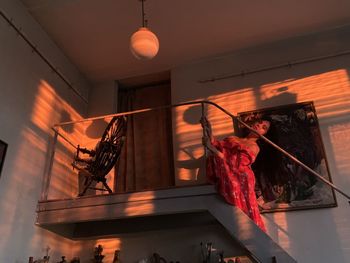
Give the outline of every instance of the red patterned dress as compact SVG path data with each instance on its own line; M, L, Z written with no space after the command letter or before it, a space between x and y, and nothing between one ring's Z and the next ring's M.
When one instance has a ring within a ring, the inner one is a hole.
M228 203L238 207L252 219L262 230L266 232L266 230L260 214L255 193L255 177L250 165L254 162L259 149L256 143L233 136L232 137L228 137L221 141L215 140L215 139L211 142L214 147L223 154L223 158L216 155L209 156L207 163L207 176L210 183L216 184L218 192L223 196Z

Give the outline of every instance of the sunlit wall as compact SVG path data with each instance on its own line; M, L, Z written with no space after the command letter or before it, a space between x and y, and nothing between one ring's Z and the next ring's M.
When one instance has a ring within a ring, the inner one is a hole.
M118 235L114 237L102 238L94 240L89 240L77 241L74 246L76 255L80 256L81 262L90 262L94 255L94 248L100 244L103 248L104 262L112 262L115 250L120 250L121 262L126 262L130 263L137 262L152 262L150 259L154 253L157 253L169 262L202 262L203 258L200 243L212 242L214 250L212 258L218 258L216 252L223 251L226 256L230 256L245 255L246 251L234 240L231 237L221 225L210 225L206 226L198 226L166 229L133 233L126 233Z
M46 248L50 246L49 253L54 263L58 261L62 255L70 256L72 243L71 241L35 226L36 210L37 202L41 197L48 145L52 135L51 126L55 123L80 118L86 111L86 104L70 90L67 86L43 61L7 23L4 19L0 17L0 36L1 40L0 51L1 62L0 67L0 117L1 123L0 138L9 145L0 179L0 262L28 262L28 258L32 255L35 259L42 258L46 253ZM76 87L86 95L88 91L88 86L81 84L85 81L68 62L53 43L48 40L46 35L25 10L19 1L2 1L0 7L31 39L63 72L69 72L76 77ZM65 153L67 147L62 143L56 157L62 163L54 168L59 173L64 166L61 151ZM72 191L72 187L68 184L54 190L68 193Z
M172 73L172 93L173 103L195 100L207 99L217 103L234 114L245 111L308 101L314 101L331 176L334 183L346 191L350 188L350 173L347 168L350 161L347 144L349 140L350 110L350 55L345 55L287 67L288 62L313 57L318 57L348 49L350 42L349 32L349 28L345 27L334 31L329 31L321 34L301 37L250 49L207 60L178 67ZM291 254L300 263L320 262L350 262L350 226L350 213L347 201L344 197L337 195L338 207L334 208L273 213L263 215L270 236ZM199 122L202 109L196 106L176 109L173 113L173 142L177 184L181 185L202 183L205 178L203 151L201 144L202 131ZM221 138L234 133L234 128L230 119L221 112L210 106L204 110L212 124L215 137ZM251 70L284 63L285 67L248 75L242 74L236 77L202 83L200 81ZM331 43L337 43L336 47Z

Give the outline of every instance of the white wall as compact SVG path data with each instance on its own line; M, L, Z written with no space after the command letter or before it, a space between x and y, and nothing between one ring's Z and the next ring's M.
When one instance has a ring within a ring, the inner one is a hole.
M172 70L172 103L176 103L199 99L208 99L216 102L233 113L267 107L305 101L314 101L320 124L321 131L332 178L334 182L345 190L349 189L349 159L348 155L350 110L349 56L342 56L334 58L247 76L200 84L198 80L279 64L306 58L326 55L347 49L350 42L350 31L347 27L336 30L274 43L184 65ZM346 249L350 245L349 222L350 214L348 204L345 199L337 194L338 207L323 209L273 213L263 215L270 236L293 256L299 263L328 262L346 263L350 261L350 252ZM154 232L117 236L110 239L75 242L74 254L87 261L92 255L94 246L101 243L105 248L105 254L110 260L115 249L121 249L124 262L133 262L138 258L157 251L171 259L176 259L169 248L175 248L180 254L185 263L186 248L197 245L199 240L217 241L223 234L219 229L212 228L204 234L200 227L191 229L191 238L186 239L186 244L182 247L181 242L188 230L182 229L175 233L169 230L159 231L161 238L153 238ZM174 111L173 120L175 166L178 185L196 184L205 181L203 154L201 143L201 129L198 123L201 110L197 107L183 107ZM210 116L214 126L214 132L219 138L232 133L232 125L229 119L224 117L213 110ZM226 238L218 240L219 246L226 246L231 240ZM98 114L111 113L107 111Z
M208 99L216 102L233 113L273 106L305 101L314 101L331 174L334 183L349 193L350 185L349 153L350 137L350 84L349 79L350 55L341 56L330 59L233 78L213 82L199 83L199 80L270 66L311 57L321 56L348 49L350 45L350 28L340 28L332 31L291 39L209 59L178 67L172 71L172 102L176 103L200 99ZM267 226L269 235L292 255L299 263L328 262L346 263L350 261L350 208L345 198L337 194L338 207L334 208L265 214L263 216ZM203 166L201 140L201 129L198 123L200 116L200 107L183 107L174 111L173 117L175 166L177 174L177 185L190 184L203 179ZM231 120L217 111L211 111L210 115L214 128L214 134L220 137L233 133Z
M236 256L242 256L246 254L245 250L241 248L239 244L234 240L230 236L222 226L218 225L210 225L206 226L200 226L176 228L163 230L144 232L125 234L120 235L113 238L76 242L75 247L75 253L80 256L81 262L89 262L93 257L94 247L99 244L103 246L104 250L102 254L105 255L104 262L112 262L114 253L117 249L121 251L121 262L132 263L136 263L143 259L150 258L154 253L158 253L167 260L167 262L173 261L174 262L178 261L182 263L198 263L203 262L202 259L200 243L206 244L208 242L212 242L214 248L223 251L225 256L229 257ZM217 256L216 252L213 252L213 259Z
M106 241L73 242L34 226L36 202L40 197L42 179L47 151L49 128L53 123L79 118L87 113L87 105L68 88L13 30L4 20L0 17L0 80L0 117L1 123L0 138L9 144L8 150L0 181L0 262L27 262L29 256L40 257L44 255L43 247L50 246L53 262L58 261L61 254L70 258L74 255L82 255L87 262L95 244L112 242L109 248L110 253L120 245L126 263L157 250L162 255L170 255L172 260L177 260L173 247L182 254L181 258L185 263L186 249L192 245L194 249L200 240L217 241L218 246L225 246L231 241L221 230L214 227L207 229L199 227L191 230L191 238L187 239L189 230L185 229L155 233L129 235ZM349 137L350 117L349 56L342 57L231 79L200 84L198 80L286 62L303 58L327 54L348 48L350 43L350 29L340 29L335 31L281 42L238 52L216 58L178 67L172 71L172 97L173 103L197 99L212 99L234 113L259 108L309 100L314 100L320 122L323 139L333 181L344 189L350 189L349 174ZM349 247L350 243L350 213L348 204L343 197L337 195L338 207L334 208L283 213L265 214L264 218L270 235L300 263L329 262L345 263L350 261ZM203 153L200 144L201 130L198 124L201 109L184 107L174 113L174 152L178 185L204 182L203 163L200 158ZM88 86L86 81L61 53L26 12L18 0L3 0L0 7L26 34L51 61L71 80L82 95L87 98ZM214 132L220 136L233 132L228 121L220 118L214 121ZM90 115L103 114L103 112L94 112L98 107L91 104ZM287 92L279 92L278 88L288 86ZM185 245L181 245L182 239L186 239ZM160 237L152 236L158 233Z
M89 95L88 117L94 117L99 116L116 113L117 111L117 106L118 86L117 82L112 80L113 81L107 81L100 83L94 83L90 90Z
M34 225L36 215L35 211L37 202L40 198L42 181L47 153L48 138L51 133L50 128L53 124L63 121L80 118L87 113L87 104L75 94L67 86L43 61L7 23L4 19L0 16L0 81L0 118L1 122L0 139L8 143L8 149L0 180L0 262L28 262L28 257L33 255L36 260L45 254L44 248L48 246L52 248L50 252L54 262L59 261L61 255L70 256L72 242L42 229ZM81 95L87 100L88 92L88 86L87 82L54 44L25 10L20 2L16 0L5 0L0 3L0 8L23 32L54 65L70 80Z
M110 80L112 81L107 81L98 83L94 83L90 89L89 96L88 112L87 117L98 117L113 114L117 112L117 107L118 85L115 80ZM83 144L79 144L83 147L86 147L92 150L101 138L111 118L103 118L105 119L100 119L83 123L85 133L84 140ZM113 189L114 181L114 169L112 169L106 177L107 179L107 183L111 189ZM93 192L93 191L97 194L104 194L100 191L88 190L87 194Z

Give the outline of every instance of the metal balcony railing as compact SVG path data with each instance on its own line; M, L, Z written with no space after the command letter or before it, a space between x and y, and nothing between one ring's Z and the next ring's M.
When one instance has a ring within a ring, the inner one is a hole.
M294 156L289 153L264 136L259 134L251 127L240 119L239 117L235 116L214 102L206 100L200 100L198 101L193 101L171 105L137 110L126 112L113 114L73 121L60 123L53 126L54 135L51 142L48 154L48 160L45 171L42 190L41 200L48 200L50 187L53 183L52 174L54 169L57 174L59 169L55 170L54 166L55 156L59 150L57 146L58 139L62 140L70 147L74 150L78 149L79 142L77 143L82 136L79 136L79 133L73 135L69 133L69 126L73 125L77 126L78 125L101 121L106 119L115 117L133 115L157 110L192 105L201 105L202 109L202 113L204 116L204 105L212 105L237 122L252 132L256 133L260 138L286 156L301 167L342 195L350 201L350 196L312 169L306 165ZM69 160L65 165L63 157L60 164L62 166L70 166ZM56 183L59 184L60 180L56 180ZM95 139L94 143L96 143Z

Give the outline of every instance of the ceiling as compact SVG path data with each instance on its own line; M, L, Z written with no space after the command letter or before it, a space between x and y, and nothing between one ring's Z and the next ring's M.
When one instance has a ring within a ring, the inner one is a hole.
M91 82L97 82L143 75L168 70L182 64L212 56L218 56L228 52L288 38L307 34L350 24L350 0L309 0L305 1L287 0L271 0L267 1L255 0L178 0L174 1L166 0L146 0L145 5L146 18L149 22L148 27L158 36L160 43L160 49L158 55L151 61L140 61L133 57L129 51L129 37L142 25L141 12L141 1L135 0L21 0L32 15L66 55Z

